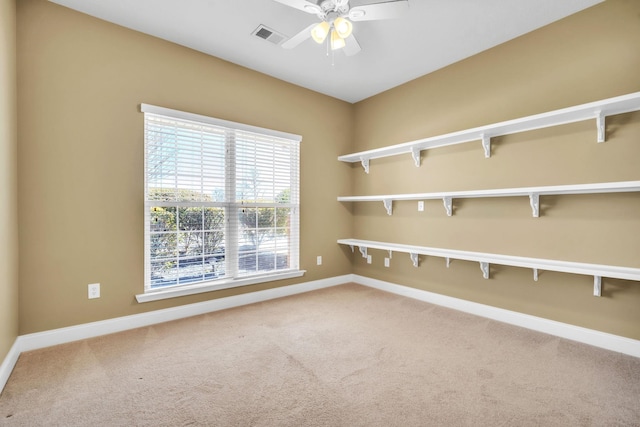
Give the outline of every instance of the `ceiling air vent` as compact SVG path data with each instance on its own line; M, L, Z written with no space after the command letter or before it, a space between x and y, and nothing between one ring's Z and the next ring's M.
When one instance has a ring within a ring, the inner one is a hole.
M281 43L286 37L282 34L275 31L263 25L259 25L256 29L252 34L253 35L277 45Z

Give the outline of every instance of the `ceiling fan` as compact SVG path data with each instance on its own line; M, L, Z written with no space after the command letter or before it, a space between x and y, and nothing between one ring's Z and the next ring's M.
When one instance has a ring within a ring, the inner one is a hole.
M348 0L274 0L280 3L317 16L322 22L312 24L298 33L282 44L284 49L291 49L311 37L316 43L321 44L327 40L331 50L343 49L348 57L356 54L362 49L352 32L353 26L352 22L377 20L398 18L408 7L409 0L398 0L351 7Z

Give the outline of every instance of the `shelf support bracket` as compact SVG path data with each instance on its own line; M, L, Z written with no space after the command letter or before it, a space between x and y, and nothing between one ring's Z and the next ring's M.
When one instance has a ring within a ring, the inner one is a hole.
M482 144L484 151L485 158L490 158L491 154L491 141L490 137L484 134L481 135L482 143Z
M530 203L532 210L532 214L535 218L539 217L539 206L540 208L539 199L539 194L537 193L533 193L529 195Z
M383 199L383 203L387 213L390 217L392 214L392 203L393 203L392 199Z
M483 278L486 279L490 278L489 277L489 263L487 262L480 262L480 268L483 274Z
M535 268L533 270L533 275L534 281L538 282L538 270L539 269Z
M605 142L605 123L606 121L603 112L599 111L597 114L596 118L597 132L597 142L600 143Z
M443 197L443 204L446 210L448 216L452 216L452 197L446 196L447 197Z
M349 245L350 248L352 253L354 253L354 246L353 245Z
M419 255L416 253L410 253L410 257L414 267L418 267L419 263Z
M369 158L361 157L361 162L362 166L364 169L365 173L369 174Z
M449 257L447 257L445 258L446 262L446 267L449 268L450 266L450 261L451 261Z
M363 258L367 258L367 247L358 246L359 250Z
M416 167L420 167L421 159L421 151L420 149L416 147L412 147L411 150L411 154L414 161Z
M601 286L602 288L601 276L594 276L594 296L600 297L601 295Z
M392 254L393 254L392 250L388 250L389 258L390 259L392 259Z

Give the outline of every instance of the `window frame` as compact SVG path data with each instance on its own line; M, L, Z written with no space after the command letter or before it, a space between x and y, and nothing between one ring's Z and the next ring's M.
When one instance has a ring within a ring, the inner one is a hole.
M235 153L229 158L229 150L226 151L225 168L225 202L201 202L195 204L205 207L217 206L225 208L224 234L226 243L231 241L232 252L225 255L225 263L237 263L239 235L237 219L230 220L238 215L242 207L250 208L256 206L291 209L289 228L295 241L289 251L289 268L278 270L276 266L277 254L273 264L277 269L238 276L234 266L231 270L235 277L205 280L189 284L178 284L161 287L152 288L150 280L151 250L151 237L150 210L151 206L160 204L180 206L193 205L195 202L167 202L153 203L148 196L148 161L146 127L147 114L165 117L170 120L185 121L217 128L224 128L226 132L230 132L233 143L227 140L226 144L236 147L235 135L246 133L256 134L262 137L284 139L297 144L301 142L302 136L219 119L192 113L141 103L140 110L144 115L145 130L144 135L144 248L144 293L135 296L138 302L144 302L248 285L303 276L305 271L299 269L300 229L299 219L300 207L300 161L299 144L294 157L295 163L291 169L295 169L291 184L295 186L290 203L243 203L236 200L235 186L238 179L235 175ZM231 175L236 178L230 183L229 176L229 169L234 169ZM224 250L230 250L227 245ZM232 159L234 163L227 163Z

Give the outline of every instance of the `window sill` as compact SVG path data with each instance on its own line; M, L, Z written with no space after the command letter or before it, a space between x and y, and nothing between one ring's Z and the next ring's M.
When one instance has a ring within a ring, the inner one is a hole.
M175 287L166 289L154 290L141 294L135 296L138 303L142 303L172 298L203 293L213 291L273 281L304 276L305 270L291 270L285 272L255 276L237 279L231 279L201 283L196 285Z

